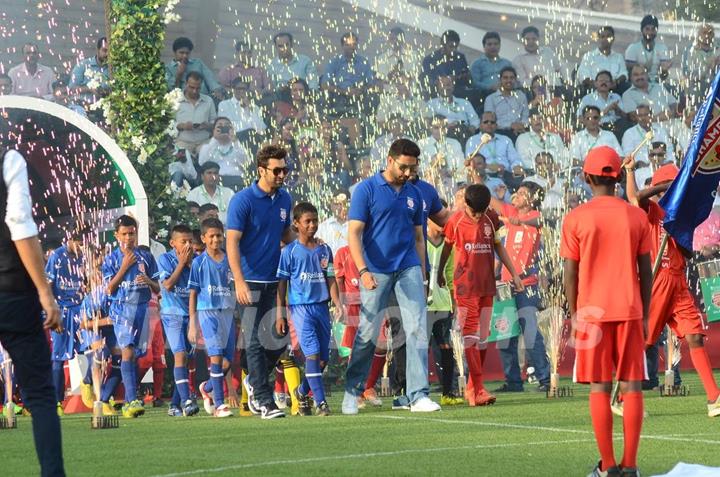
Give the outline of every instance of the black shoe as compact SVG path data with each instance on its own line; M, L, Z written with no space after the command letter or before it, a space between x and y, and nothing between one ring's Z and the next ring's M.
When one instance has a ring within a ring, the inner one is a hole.
M520 392L524 392L524 391L523 387L512 387L505 383L500 387L493 390L493 392L498 393Z
M293 400L294 398L298 404L298 415L303 416L308 416L312 414L308 396L301 394L299 387L294 390Z
M155 399L153 399L152 403L152 407L156 408L165 406L165 404L163 400L159 398Z
M275 403L271 401L271 403L264 405L260 405L260 411L261 419L267 420L272 419L285 417L284 411L278 409Z
M318 416L329 416L330 414L330 409L326 401L322 401L317 407L316 414Z
M622 477L621 471L619 467L615 466L609 468L604 471L600 471L601 461L598 462L598 463L590 474L588 474L588 477ZM632 475L631 473L627 475Z
M635 468L623 468L621 471L621 477L640 477L640 474L639 469Z
M548 392L550 388L549 384L539 384L536 389L537 392L541 392L546 393Z

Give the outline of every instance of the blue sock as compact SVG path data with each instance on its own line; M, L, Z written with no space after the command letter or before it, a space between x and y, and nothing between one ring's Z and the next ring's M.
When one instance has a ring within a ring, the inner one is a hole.
M298 389L301 395L307 396L310 391L310 385L306 377L303 377L302 381Z
M115 390L121 379L121 373L120 366L122 357L113 355L111 358L111 367L107 378L101 389L101 402L109 402L110 397L114 395Z
M135 361L127 361L123 360L121 363L121 367L122 381L125 388L125 400L127 404L137 399L137 384L136 375L137 373Z
M175 407L179 408L181 403L180 398L180 394L179 396L177 385L174 388L173 394L171 400L171 404L170 402L171 407Z
M212 382L213 390L212 389L214 405L216 406L216 408L223 404L224 404L224 389L223 384L224 374L222 368L222 364L217 364L211 363L210 380Z
M184 404L189 398L189 375L187 367L182 366L180 367L174 367L174 377L176 385L176 389L179 395L180 402Z
M52 361L52 370L53 382L55 389L55 397L56 402L63 402L64 398L65 390L65 386L64 361Z
M94 354L86 354L87 359L88 363L88 367L84 376L83 381L84 384L92 384L92 373L94 357Z
M306 358L305 375L313 394L313 398L316 404L319 404L325 400L324 388L322 378L322 369L318 360L316 359L310 359Z

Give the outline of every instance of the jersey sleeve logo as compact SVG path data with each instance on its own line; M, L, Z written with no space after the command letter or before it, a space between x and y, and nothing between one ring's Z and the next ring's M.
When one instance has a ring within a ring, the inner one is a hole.
M412 197L408 197L407 200L407 205L409 209L414 209L415 207L414 199Z
M492 235L492 228L489 224L485 223L483 228L483 232L486 238L490 238Z
M286 221L287 217L287 210L284 208L280 208L280 215L281 221Z

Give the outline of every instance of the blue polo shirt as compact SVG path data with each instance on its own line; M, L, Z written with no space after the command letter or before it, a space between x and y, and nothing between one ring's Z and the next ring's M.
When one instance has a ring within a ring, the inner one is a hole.
M48 260L45 269L46 275L51 284L53 293L59 305L64 306L70 306L79 305L83 298L84 268L84 261L82 256L75 255L70 252L65 244L53 251Z
M227 229L241 231L243 236L240 241L241 263L242 271L246 281L269 283L278 282L276 275L280 258L280 248L281 238L285 229L291 225L291 216L292 200L290 194L283 189L279 189L272 197L260 189L255 181L252 185L235 194L230 201L227 214Z
M123 277L122 281L113 295L110 296L113 312L117 312L127 305L130 306L144 304L149 302L153 293L148 285L135 282L138 275L142 273L151 278L155 276L157 272L157 267L155 259L150 252L144 249L136 248L133 251L137 261L130 267ZM106 284L119 272L124 256L122 251L118 246L106 257L102 267L103 278Z
M190 267L185 267L172 290L168 291L162 284L166 280L173 274L179 262L175 249L163 254L157 259L157 265L158 271L153 279L159 282L161 293L160 309L163 314L172 315L189 316L189 293L190 289L188 283L190 275Z
M433 215L441 211L443 208L438 192L433 185L419 178L415 181L411 183L417 188L421 195L423 204L423 233L426 244L427 242L427 223L429 216ZM426 246L426 270L430 270L430 264Z
M367 268L372 272L383 273L393 273L421 264L415 248L415 227L423 225L423 199L418 189L408 181L398 192L383 178L382 171L358 184L352 196L348 219L362 221L365 225L362 241Z
M332 252L327 244L319 245L311 250L296 240L283 248L277 274L278 279L289 281L288 302L291 305L322 303L327 302L330 298L326 276L334 277Z

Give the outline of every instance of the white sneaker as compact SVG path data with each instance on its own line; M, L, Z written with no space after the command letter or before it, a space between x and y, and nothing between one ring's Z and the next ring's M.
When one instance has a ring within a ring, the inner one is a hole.
M208 415L214 415L215 408L212 397L205 391L204 387L207 382L206 380L200 384L199 389L203 402L204 409Z
M249 377L247 376L243 379L242 383L246 391L248 398L248 407L251 413L258 416L261 412L259 408L260 407L258 403L254 397L254 391L253 387L249 383Z
M410 412L433 412L441 410L441 406L427 397L423 397L410 404Z
M222 405L216 408L213 415L216 417L220 418L229 417L233 415L233 414L228 405L224 404L222 404Z
M284 393L274 392L273 397L277 407L280 409L286 409L287 405L287 394Z
M708 411L708 416L711 417L715 417L720 416L720 396L719 396L714 403L709 404L707 405Z
M354 395L346 391L345 390L342 406L342 414L347 415L354 415L358 414L358 398Z

